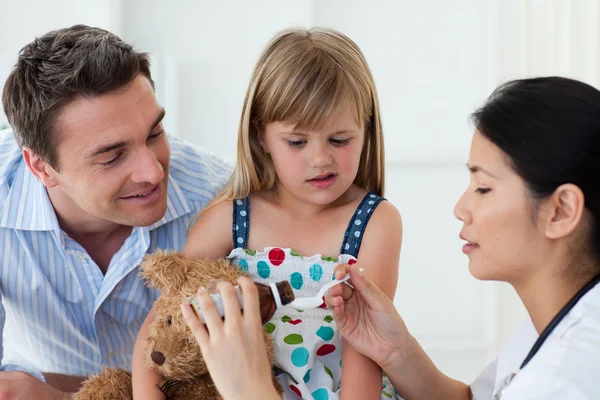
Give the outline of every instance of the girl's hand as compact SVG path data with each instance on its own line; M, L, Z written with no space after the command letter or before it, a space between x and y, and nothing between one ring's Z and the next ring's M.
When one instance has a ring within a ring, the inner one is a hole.
M207 290L202 288L197 292L198 302L206 322L206 327L200 320L189 304L181 304L182 312L198 343L212 379L217 389L224 399L280 399L273 384L271 368L268 359L260 313L258 290L250 278L243 277L238 280L243 296L244 310L243 314L233 285L227 282L218 282L217 289L222 295L225 314L223 321L218 313L216 307Z

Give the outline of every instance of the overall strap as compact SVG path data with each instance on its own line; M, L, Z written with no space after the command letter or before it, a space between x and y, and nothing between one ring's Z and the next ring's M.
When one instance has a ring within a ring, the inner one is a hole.
M359 252L364 232L371 216L375 208L385 199L372 192L368 192L365 196L357 208L347 227L341 249L339 254L347 254L356 257Z
M249 225L250 217L250 204L249 197L241 199L233 200L233 218L232 235L234 248L247 248L250 223Z

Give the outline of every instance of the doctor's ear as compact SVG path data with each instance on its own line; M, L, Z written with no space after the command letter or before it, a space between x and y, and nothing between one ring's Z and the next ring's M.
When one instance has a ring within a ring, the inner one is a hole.
M548 200L546 205L547 209L544 232L549 239L558 239L566 236L572 233L579 225L582 219L585 209L585 200L584 195L580 188L573 184L563 184L557 188Z

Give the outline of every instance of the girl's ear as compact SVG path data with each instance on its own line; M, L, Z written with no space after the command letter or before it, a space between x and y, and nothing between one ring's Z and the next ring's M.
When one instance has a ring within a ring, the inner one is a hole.
M265 134L264 129L265 128L261 129L260 124L256 121L252 121L252 124L257 133L257 136L259 140L259 142L262 148L265 153L269 154L269 150L265 139Z

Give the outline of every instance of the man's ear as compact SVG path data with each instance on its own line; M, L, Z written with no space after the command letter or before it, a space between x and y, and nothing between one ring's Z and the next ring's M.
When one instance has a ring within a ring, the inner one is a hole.
M583 193L579 187L573 184L563 184L556 189L548 201L547 206L548 213L545 223L545 233L548 238L557 239L567 236L573 232L581 222L585 208L585 198Z
M55 187L58 183L55 177L56 172L53 167L43 160L40 156L33 152L31 148L27 147L23 147L22 152L24 160L27 166L32 173L45 187L50 188Z

